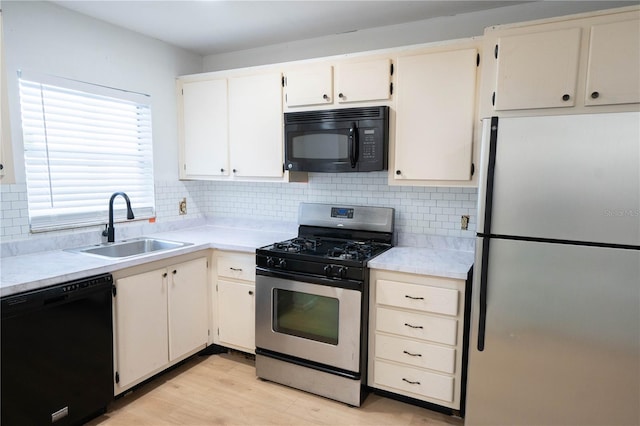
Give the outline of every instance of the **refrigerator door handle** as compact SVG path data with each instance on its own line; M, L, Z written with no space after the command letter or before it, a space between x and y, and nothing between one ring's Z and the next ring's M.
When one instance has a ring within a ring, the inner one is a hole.
M489 132L488 155L486 167L484 203L480 211L484 210L482 227L479 235L483 236L480 278L479 310L478 329L478 337L477 348L480 352L484 350L485 342L486 317L487 311L488 273L489 254L491 235L491 217L493 200L494 180L496 161L496 154L498 134L498 117L492 117L489 123L489 128L484 130Z
M485 345L486 316L487 314L487 297L488 275L489 252L491 239L488 236L482 239L482 254L481 259L480 280L479 303L478 332L477 350L481 353L484 349Z

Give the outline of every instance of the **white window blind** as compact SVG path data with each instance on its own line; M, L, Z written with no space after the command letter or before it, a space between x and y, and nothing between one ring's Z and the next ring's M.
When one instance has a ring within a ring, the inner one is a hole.
M28 76L23 73L19 80L29 217L32 232L106 223L108 218L108 202L112 193L122 191L129 196L137 220L155 216L155 208L151 122L151 112L148 96L49 76ZM126 210L122 197L117 197L113 215L119 220L126 218Z

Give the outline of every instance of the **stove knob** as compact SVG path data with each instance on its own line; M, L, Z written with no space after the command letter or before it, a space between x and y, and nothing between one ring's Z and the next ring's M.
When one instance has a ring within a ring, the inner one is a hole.
M341 278L343 278L344 277L345 269L344 267L339 267L336 272L335 276Z
M286 263L285 259L280 259L279 264L278 262L278 266L281 268L285 268L286 267Z
M332 271L332 265L326 265L323 269L325 273L326 276L329 277Z
M349 267L341 267L339 271L340 275L341 278L345 278L347 276L348 268Z
M275 263L274 259L271 257L267 257L266 263L268 267L274 267Z

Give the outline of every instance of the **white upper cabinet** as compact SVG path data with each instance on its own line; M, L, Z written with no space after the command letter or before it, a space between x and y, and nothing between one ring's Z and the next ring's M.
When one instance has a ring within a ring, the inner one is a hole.
M410 56L397 57L396 106L396 121L394 159L390 167L390 183L442 181L469 181L471 177L473 137L475 111L477 63L477 48L450 50Z
M229 131L231 170L235 177L261 177L282 178L284 174L283 166L284 162L283 123L281 76L281 72L270 72L247 76L229 78Z
M595 25L591 26L585 99L585 105L603 105L633 103L640 103L640 20L631 20Z
M333 101L333 66L326 64L324 65L308 66L303 68L290 70L286 74L286 102L287 106L292 107L318 105L331 104Z
M577 75L578 71L581 31L580 27L561 30L501 37L496 48L497 62L497 77L495 97L495 110L505 110L532 108L570 107L575 105Z
M365 61L337 63L336 68L336 94L338 103L346 103L372 101L381 101L390 99L391 93L390 87L391 71L391 60L385 58Z
M587 14L492 27L485 29L484 42L483 74L480 99L480 117L487 117L492 115L509 116L618 112L636 110L640 101L640 9L636 6L595 12Z
M181 172L181 178L195 178L199 176L229 176L229 149L227 119L228 115L227 106L227 80L223 78L203 81L183 82L182 87L182 99L183 157Z
M2 22L2 14L0 9L0 183L14 183L15 178L14 174L12 156L12 148L10 134L10 128L7 91L6 90L7 85L5 67Z
M180 179L266 181L306 181L306 173L283 172L284 153L282 96L282 75L279 70L260 70L224 72L178 78L177 85L179 117Z
M328 105L335 107L340 104L372 102L389 100L391 96L391 60L386 58L349 60L292 66L285 72L285 106L289 108Z

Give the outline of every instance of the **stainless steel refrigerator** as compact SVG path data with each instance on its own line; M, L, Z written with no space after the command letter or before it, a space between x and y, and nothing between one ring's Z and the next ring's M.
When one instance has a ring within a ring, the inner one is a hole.
M476 244L465 425L640 425L640 112L617 113L487 119L483 121L483 139L479 196L478 236Z

